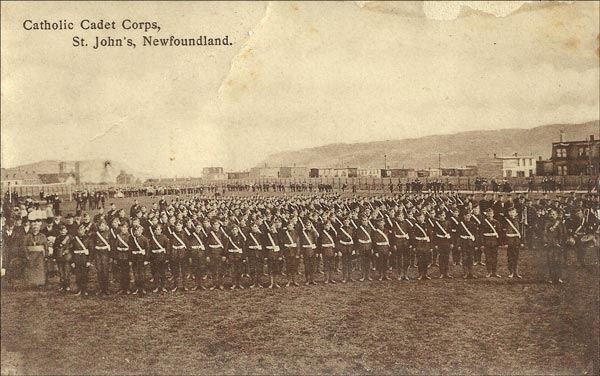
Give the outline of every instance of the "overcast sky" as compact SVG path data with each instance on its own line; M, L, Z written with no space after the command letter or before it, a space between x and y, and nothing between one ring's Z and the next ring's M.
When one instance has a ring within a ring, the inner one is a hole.
M554 123L579 123L599 118L599 2L564 4L471 3L469 8L456 3L378 3L374 2L318 3L185 3L165 2L143 3L2 3L1 105L2 167L8 167L44 159L116 159L138 170L158 175L199 175L203 166L218 165L229 170L251 168L273 152L337 143L385 140L480 129L525 128ZM141 35L193 37L199 35L230 36L233 46L214 48L118 48L99 50L71 46L74 34L91 40L95 35L128 36L141 43ZM113 31L25 31L22 26L23 20L71 20L77 23L83 18L121 21L126 18L159 22L160 33Z

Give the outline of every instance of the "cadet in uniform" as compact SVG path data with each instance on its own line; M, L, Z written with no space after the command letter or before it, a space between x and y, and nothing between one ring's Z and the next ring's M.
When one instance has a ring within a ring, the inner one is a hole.
M312 222L308 217L305 221L306 228L305 226L302 230L301 239L300 243L302 248L304 265L305 277L306 280L305 285L310 285L308 284L316 285L316 282L314 281L315 265L315 255L316 245L318 238L318 234L312 225Z
M261 233L257 222L252 222L251 229L247 237L248 240L247 245L248 253L247 258L249 265L249 271L251 278L251 283L250 288L259 287L263 287L260 283L260 277L262 262L262 254L263 250L262 241L262 233Z
M370 266L372 254L372 243L371 232L369 226L369 222L367 216L363 214L361 217L361 223L355 233L356 238L356 242L360 257L361 261L361 269L363 274L360 280L362 282L367 280L371 281L370 272Z
M433 231L434 237L434 249L437 249L439 256L439 264L440 278L453 278L449 273L449 268L450 246L451 242L450 227L448 222L446 219L446 213L442 210L438 213L438 218L433 220L435 226Z
M245 248L244 239L241 234L238 224L233 224L231 230L231 234L228 238L228 260L232 268L232 284L231 289L239 288L240 289L244 289L241 283L243 267L244 249Z
M220 229L220 222L216 218L212 220L212 229L208 234L207 243L209 255L209 264L213 286L209 289L213 290L218 287L222 291L224 288L223 283L224 265L226 258L225 244L226 240Z
M131 251L132 268L136 287L132 294L146 294L145 285L145 267L148 263L147 256L148 256L149 242L147 238L143 234L143 227L137 224L134 229L134 233L131 237L130 247Z
M466 207L462 211L462 218L459 222L459 226L457 230L458 238L458 244L457 249L462 255L463 274L463 278L468 279L472 279L476 277L473 274L473 252L477 242L476 236L477 226L471 219L471 213Z
M431 238L425 220L425 213L421 211L417 213L417 219L413 224L413 231L410 237L417 257L417 262L419 274L418 280L427 280L432 279L427 275L429 262L431 258L430 254L432 250Z
M332 276L334 269L334 259L336 252L335 238L336 236L333 230L332 223L328 220L325 225L319 237L320 243L321 253L323 257L325 276L325 284L331 283L334 284L336 283Z
M176 292L178 289L180 280L183 291L187 291L186 282L187 269L186 265L188 256L187 245L185 233L183 230L183 225L181 221L175 221L174 229L170 229L170 235L171 253L169 258L170 260L170 265L174 280L174 285L171 292Z
M168 292L165 287L166 279L166 268L167 256L170 252L170 242L168 237L162 233L162 225L156 224L153 228L151 235L151 239L149 239L149 259L153 266L152 267L154 286L153 293L164 292Z
M76 282L78 289L76 295L82 295L87 296L88 294L87 288L89 267L91 266L90 259L90 242L88 237L85 232L85 224L81 223L78 228L78 233L71 238L70 247L73 256L72 259L72 267L74 268L76 277Z
M353 239L354 237L354 229L351 225L349 216L343 219L343 225L339 228L337 240L338 250L341 254L342 266L342 283L350 282L354 281L351 274L352 272L352 257L355 252L354 247L355 247Z
M395 264L398 270L398 280L409 280L408 273L408 269L411 263L410 234L412 227L412 223L409 224L407 219L404 218L404 214L402 210L398 211L393 230L394 238L394 242Z
M518 271L519 248L522 246L522 236L519 230L519 225L517 217L517 211L514 206L508 209L508 215L505 219L506 224L504 227L504 236L507 247L508 267L509 273L508 277L511 278L516 277L520 279L522 278Z
M269 226L267 226L267 230L265 232L263 254L264 260L268 267L268 272L270 280L269 288L280 288L280 286L276 280L276 276L281 273L281 269L283 261L283 257L279 241L277 229L274 222Z
M384 217L379 217L376 221L376 226L372 233L373 249L377 262L377 269L379 273L378 281L386 280L390 280L387 274L389 264L390 248L390 244L388 235L384 226Z
M130 250L129 241L131 236L128 230L128 226L127 222L121 222L119 233L116 234L115 258L119 275L119 282L120 288L117 293L120 294L130 294L129 288L130 278L129 274L130 270Z
M294 285L295 286L299 286L296 280L296 276L298 273L299 262L301 254L300 251L300 244L298 232L296 229L297 223L297 218L292 216L286 226L280 229L280 243L284 246L283 250L286 263L286 274L288 280L286 286Z
M111 257L111 242L110 244L111 234L105 220L101 219L98 224L97 231L91 234L92 247L93 251L93 257L96 266L99 289L98 295L99 294L109 295L109 268Z
M60 281L59 286L59 291L70 291L70 277L71 267L70 265L72 257L69 248L69 244L71 239L66 226L61 224L59 227L59 235L56 237L53 248L53 256L55 259L58 268Z
M493 277L501 278L497 271L497 264L499 240L500 223L494 217L494 212L492 208L487 208L484 214L484 218L481 224L480 230L481 232L481 240L480 244L485 254L486 260L487 273L486 278ZM504 219L504 215L496 217ZM475 225L473 229L475 231Z
M197 231L191 218L189 218L184 229L190 256L192 272L196 283L192 290L194 291L198 289L205 289L202 282L203 280L203 270L206 262L207 252L201 235Z

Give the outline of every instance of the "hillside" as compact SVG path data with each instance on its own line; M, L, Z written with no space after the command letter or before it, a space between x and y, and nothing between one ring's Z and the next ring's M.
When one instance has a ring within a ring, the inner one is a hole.
M80 166L81 182L86 183L115 183L117 177L122 169L129 174L133 174L133 176L142 180L150 176L148 174L132 170L130 167L123 163L112 160L104 160L97 159L93 160L84 160L80 161ZM50 174L59 172L59 165L61 161L57 160L45 160L10 168L40 174ZM66 172L73 172L75 161L64 161L66 164Z
M433 168L438 166L438 153L441 154L441 167L458 167L475 164L478 158L494 154L503 155L519 154L545 158L550 158L552 142L559 142L560 130L564 130L564 140L582 140L592 134L598 139L600 126L599 120L581 124L558 124L542 126L530 129L507 129L488 131L475 131L463 132L450 135L439 135L408 139L349 144L331 144L319 147L272 154L263 161L260 165L279 166L339 167L347 166L362 167L383 167L386 154L388 167L425 168Z

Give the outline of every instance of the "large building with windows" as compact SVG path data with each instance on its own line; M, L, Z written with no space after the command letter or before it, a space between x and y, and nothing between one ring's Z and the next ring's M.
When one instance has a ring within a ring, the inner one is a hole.
M573 175L577 176L582 175L598 175L600 162L600 140L596 140L592 134L586 140L574 141L564 141L561 133L561 140L552 144L552 155L549 160L538 160L538 174L561 176Z
M529 177L534 176L536 171L536 164L534 156L521 156L516 153L511 156L498 156L494 153L493 157L480 158L477 162L477 173L482 176L493 178Z

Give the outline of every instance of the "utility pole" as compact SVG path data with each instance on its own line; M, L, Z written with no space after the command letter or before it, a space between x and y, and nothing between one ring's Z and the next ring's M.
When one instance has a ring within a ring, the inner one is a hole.
M388 170L387 169L387 154L385 154L384 157L384 169Z

